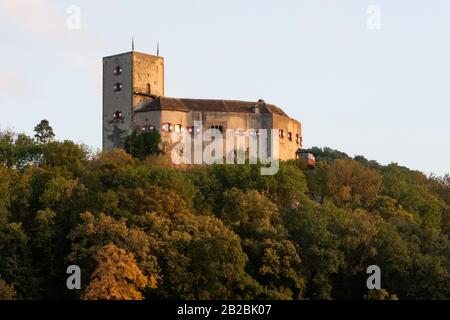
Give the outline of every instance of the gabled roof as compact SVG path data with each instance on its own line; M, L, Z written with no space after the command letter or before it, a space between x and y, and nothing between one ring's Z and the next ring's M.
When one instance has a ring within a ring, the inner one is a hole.
M251 113L253 107L258 106L260 107L260 113L273 113L285 116L287 116L283 110L274 105L263 103L265 102L252 102L233 100L196 99L174 98L155 96L152 100L146 103L135 112L144 112L158 110L185 111L183 112L196 111L223 112L236 113Z

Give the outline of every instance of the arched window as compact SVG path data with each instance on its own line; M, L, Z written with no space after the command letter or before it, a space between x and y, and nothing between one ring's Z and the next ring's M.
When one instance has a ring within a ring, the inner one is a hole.
M120 66L116 66L118 67L114 68L114 75L120 75L122 72L123 71L121 67Z
M169 123L163 123L161 126L161 131L164 132L172 132L173 130L173 124Z
M116 83L114 86L114 91L117 92L121 91L123 87L124 86L120 83Z
M188 126L187 129L188 132L192 135L200 133L201 129L197 127L193 126Z
M116 121L120 121L124 119L123 115L121 111L117 111L113 113L113 120Z
M221 132L219 133L223 133L223 127L221 126L216 125L212 125L210 128L214 130L215 129L219 131Z

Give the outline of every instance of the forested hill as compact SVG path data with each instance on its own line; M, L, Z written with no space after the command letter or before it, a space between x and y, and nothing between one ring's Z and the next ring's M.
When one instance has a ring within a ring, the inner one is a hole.
M224 165L202 166L180 169L172 166L163 155L135 158L121 150L91 155L86 148L70 141L56 142L48 123L41 123L34 138L5 131L0 133L0 298L35 299L365 299L450 299L450 177L431 177L395 164L384 166L361 157L350 158L346 154L330 149L314 149L318 162L316 169L309 169L300 161L283 162L276 176L261 176L257 165ZM382 273L382 290L368 292L366 268L378 264ZM81 290L68 290L66 269L70 264L81 267Z

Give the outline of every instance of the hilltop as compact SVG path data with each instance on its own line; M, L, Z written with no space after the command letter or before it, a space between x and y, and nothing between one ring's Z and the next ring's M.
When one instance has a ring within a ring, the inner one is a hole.
M40 123L35 137L7 132L0 132L0 298L37 299L289 299L450 299L450 176L431 176L394 164L384 166L360 156L352 158L342 152L326 148L312 148L317 160L316 169L310 169L300 160L282 162L277 175L261 177L258 165L220 165L187 167L180 170L167 163L163 155L141 155L134 157L120 149L91 155L86 147L70 141L54 141L51 126ZM82 270L82 290L69 291L66 286L66 267L77 264ZM382 270L382 290L368 292L366 267L377 264Z

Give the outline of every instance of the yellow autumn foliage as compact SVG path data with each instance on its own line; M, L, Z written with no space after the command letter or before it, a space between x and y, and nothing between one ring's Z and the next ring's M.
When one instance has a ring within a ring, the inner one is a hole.
M156 280L154 276L145 276L137 264L133 254L127 252L123 249L116 246L111 242L98 251L96 258L98 266L92 275L92 279L82 296L83 300L143 300L141 290L147 288L156 288Z

